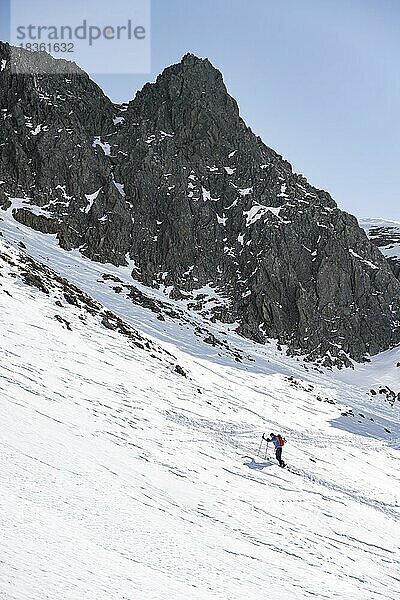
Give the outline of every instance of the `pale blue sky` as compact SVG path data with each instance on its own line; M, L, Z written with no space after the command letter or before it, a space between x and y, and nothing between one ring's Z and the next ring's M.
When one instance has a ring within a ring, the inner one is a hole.
M290 161L296 171L304 174L311 183L330 192L341 208L360 216L381 216L400 220L400 125L399 121L400 93L399 57L400 53L400 0L203 0L152 0L152 72L147 76L92 76L114 101L128 101L147 80L153 80L164 67L179 60L188 51L210 59L222 72L229 91L238 101L242 117L263 140Z

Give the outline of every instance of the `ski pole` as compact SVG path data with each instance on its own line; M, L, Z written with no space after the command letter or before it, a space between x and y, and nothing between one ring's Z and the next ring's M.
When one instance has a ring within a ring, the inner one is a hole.
M268 442L267 440L265 454L264 460L266 460L268 457Z
M259 456L261 449L262 444L264 437L264 433L261 438L260 444L257 454L257 456Z

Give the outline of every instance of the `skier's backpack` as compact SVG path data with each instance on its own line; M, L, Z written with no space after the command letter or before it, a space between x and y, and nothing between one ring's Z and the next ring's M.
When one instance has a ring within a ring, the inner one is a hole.
M284 438L280 435L282 434L278 434L278 437L277 435L279 442L280 446L283 446L285 442Z

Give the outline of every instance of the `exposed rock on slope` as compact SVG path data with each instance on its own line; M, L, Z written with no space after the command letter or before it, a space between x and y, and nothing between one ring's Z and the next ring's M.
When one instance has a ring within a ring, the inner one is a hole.
M74 307L80 320L85 323L92 317L92 326L94 322L97 328L100 322L106 328L117 332L129 340L130 345L146 352L154 359L161 360L176 371L178 366L174 361L173 355L154 342L149 340L117 315L103 307L102 305L76 286L50 268L33 259L22 250L18 251L0 239L0 293L11 294L3 284L5 274L18 282L29 286L48 296L54 305L54 311L64 313L67 306ZM65 317L58 314L48 315L53 318L71 332L71 327L69 322Z
M399 280L400 278L400 222L381 219L362 219L360 222L361 227L365 230L370 240L378 247L388 260L394 273Z
M75 65L70 75L15 75L11 70L9 45L0 43L0 58L5 66L0 73L0 105L2 116L0 130L0 181L0 203L6 208L12 197L27 198L41 210L21 208L13 214L19 221L47 233L57 233L61 244L66 249L87 244L94 248L93 255L99 250L113 262L121 262L129 242L131 220L124 206L125 202L113 183L112 166L108 158L98 145L108 148L106 139L116 128L113 122L116 110L97 85L83 72L77 74ZM44 71L49 60L59 63L44 53L30 53L21 50L21 58L26 62L39 60ZM108 212L113 217L106 223L97 220ZM96 258L101 258L98 252Z
M305 353L309 358L348 363L348 356L360 360L400 342L400 285L382 254L367 238L354 217L338 209L329 194L311 186L304 177L294 174L289 163L262 142L241 120L236 102L228 95L221 74L209 61L187 54L180 63L167 68L152 85L147 83L128 106L114 106L85 74L65 76L12 75L8 45L0 45L0 56L6 67L0 72L2 121L0 125L1 156L0 161L1 201L5 208L12 203L15 218L42 231L56 233L64 248L78 247L91 259L125 265L126 258L134 259L134 277L149 285L170 285L172 297L182 298L207 285L217 290L227 301L214 308L214 318L239 323L239 332L260 341L273 336L289 346L291 352ZM47 56L22 53L24 60L51 60Z

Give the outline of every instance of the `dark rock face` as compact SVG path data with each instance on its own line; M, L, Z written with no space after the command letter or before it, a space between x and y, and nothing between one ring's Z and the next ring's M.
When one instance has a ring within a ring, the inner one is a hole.
M0 148L0 205L7 207L10 197L29 198L31 203L42 208L39 215L22 209L14 213L16 219L43 232L57 233L61 245L67 249L74 247L93 247L93 258L101 259L99 251L103 248L111 261L118 263L122 261L129 243L131 220L125 207L125 203L113 182L111 162L95 144L98 136L103 136L104 140L115 131L115 108L88 76L73 66L70 75L16 75L11 72L9 45L0 43L0 59L3 69L0 73L0 107L1 111ZM48 61L58 62L44 53L31 53L21 50L20 55L26 66L31 61L39 62L45 72ZM98 219L108 212L113 216L106 223L98 224ZM92 195L97 193L96 204L92 206Z
M211 311L211 318L239 323L238 332L259 341L274 336L292 352L306 354L311 360L324 356L327 363L349 364L347 356L360 360L400 342L400 285L382 254L369 240L353 216L339 210L329 194L310 185L304 177L293 173L290 164L256 137L240 118L236 102L228 95L221 75L209 62L187 54L180 63L167 68L152 85L147 83L128 106L114 106L84 73L58 76L12 75L9 66L9 47L1 44L0 59L7 61L0 75L0 100L3 117L0 128L0 201L6 209L12 197L29 198L32 205L14 211L15 218L42 231L56 232L63 248L79 247L83 253L94 260L125 264L128 257L135 261L134 277L151 286L171 286L171 298L194 298L196 307L203 308L202 286L212 287L222 299ZM53 60L46 57L21 52L24 60Z

